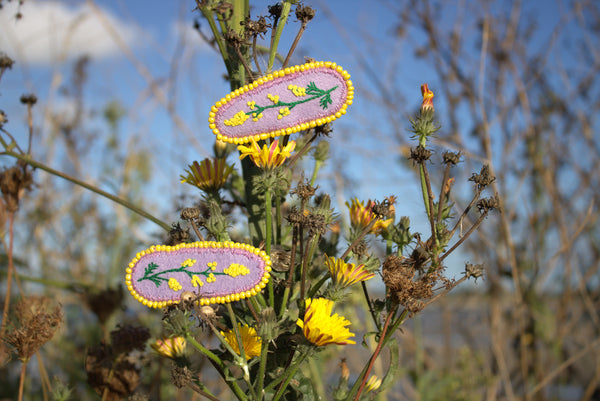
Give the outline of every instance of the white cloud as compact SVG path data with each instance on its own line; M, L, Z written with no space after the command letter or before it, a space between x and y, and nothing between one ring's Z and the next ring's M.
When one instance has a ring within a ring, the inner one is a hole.
M210 45L206 41L197 31L189 21L177 20L171 24L171 33L174 39L182 38L188 47L193 51L206 52L211 51ZM209 31L207 36L212 37L212 35Z
M33 64L44 64L73 59L83 55L88 55L95 59L109 57L119 52L117 45L109 34L97 12L86 4L79 4L73 8L55 1L37 1L27 0L21 8L22 18L17 20L15 16L19 1L5 2L0 12L0 49L12 58L22 62ZM110 12L100 9L107 21L126 44L135 43L138 36L136 29L114 16Z

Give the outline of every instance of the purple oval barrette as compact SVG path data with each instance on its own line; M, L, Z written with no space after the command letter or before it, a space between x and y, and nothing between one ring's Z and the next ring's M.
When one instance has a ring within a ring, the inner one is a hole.
M218 139L230 143L240 144L283 135L287 135L330 122L342 116L353 100L354 88L348 72L334 62L311 62L295 66L276 71L238 89L216 102L209 114L209 126Z
M189 291L197 295L199 304L226 303L254 296L264 288L270 277L271 265L270 257L263 251L250 245L232 242L216 242L204 241L173 246L159 245L153 246L136 254L126 270L126 285L133 296L144 305L154 308L159 308L178 303L184 291Z

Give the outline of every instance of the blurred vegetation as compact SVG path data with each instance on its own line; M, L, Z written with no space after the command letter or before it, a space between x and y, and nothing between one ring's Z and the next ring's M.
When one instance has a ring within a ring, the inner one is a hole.
M397 346L375 363L374 372L381 376L391 359L398 358L397 380L374 398L381 400L594 400L600 398L600 315L598 200L600 183L600 138L598 131L600 49L600 6L594 1L569 1L560 4L564 13L549 37L539 38L540 15L525 2L493 2L474 0L455 3L436 1L386 3L398 22L393 40L435 71L435 78L426 77L435 94L437 116L442 126L430 143L441 154L441 148L462 152L451 200L455 219L471 206L472 172L487 164L496 180L490 183L500 202L500 213L486 220L461 248L473 264L485 263L484 290L450 294L427 307L396 333ZM117 357L133 366L118 384L138 383L136 396L132 388L123 390L123 399L192 399L192 390L179 390L170 383L170 362L144 350L118 355L116 339L123 335L144 339L161 337L160 314L137 305L121 286L124 267L137 251L190 231L183 222L149 224L147 219L88 190L3 155L3 175L17 185L4 191L0 216L3 232L0 278L3 306L11 305L2 322L2 336L17 316L19 302L43 303L36 318L58 329L30 361L24 399L40 400L99 399L89 372L101 373L102 359ZM22 102L24 112L42 116L40 126L25 122L36 147L11 140L8 128L21 123L16 116L0 115L7 150L20 146L46 166L93 185L158 216L174 216L189 199L171 199L173 207L153 203L145 192L153 177L152 149L143 140L145 133L123 133L122 124L136 115L115 98L99 105L86 98L90 59L82 58L72 64L70 77L47 99L1 99L5 102ZM379 79L392 75L397 56L388 52L389 59L376 60L356 52L357 67L378 89L360 94L382 106L389 123L366 128L376 139L398 145L401 168L408 167L408 125L402 117L415 105L414 95ZM375 342L367 334L369 349L352 353L342 362L337 351L328 349L303 372L314 381L295 383L296 394L330 393L347 364L354 373L369 356ZM0 398L17 399L22 364L4 341L0 345ZM230 399L220 378L209 370L208 360L192 356L201 379L219 399ZM377 328L352 307L363 299L353 293L339 312L353 322L366 320L364 330L357 330L357 338ZM233 87L246 79L242 65L225 61ZM0 65L0 85L19 69L3 56ZM338 3L314 7L333 21ZM232 177L231 193L244 191L240 175ZM332 253L339 245L330 233L323 245ZM373 65L390 66L389 74L371 74ZM443 177L444 164L436 162L429 174ZM464 229L475 223L471 214L464 214ZM256 239L252 230L235 236ZM353 39L371 41L367 34ZM63 315L53 312L60 303ZM346 133L359 139L360 131Z

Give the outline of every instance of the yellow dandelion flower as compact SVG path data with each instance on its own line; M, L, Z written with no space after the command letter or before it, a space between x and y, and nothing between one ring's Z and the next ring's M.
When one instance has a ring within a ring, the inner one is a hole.
M206 158L199 163L195 160L192 165L188 165L187 176L180 175L181 183L187 183L195 186L206 192L215 191L223 187L227 179L233 170L235 166L226 164L226 160L222 158Z
M175 337L165 338L157 340L150 346L161 355L169 358L174 359L183 356L185 351L186 343L185 337L180 336Z
M352 263L346 263L341 259L337 259L333 257L326 257L326 263L333 281L335 285L344 288L359 282L368 280L375 276L375 273L366 270L363 264L356 266Z
M178 291L182 289L182 285L174 278L170 278L168 281L168 286L174 291Z
M251 358L260 356L262 344L262 340L254 328L247 325L242 326L239 322L238 324L238 329L243 346L245 355L247 360L251 359ZM225 339L225 340L238 355L240 355L240 350L234 330L229 330L225 332L221 331L221 333Z
M374 391L378 389L381 385L383 380L374 375L372 375L368 380L365 387L366 392Z
M372 220L376 218L374 214L371 210L375 203L369 199L365 207L364 202L360 201L356 198L353 198L350 205L347 201L345 206L349 207L351 227L358 229L363 229L369 225ZM394 222L392 218L384 220L379 220L375 223L370 232L378 235L384 229Z
M290 157L295 148L296 142L291 140L286 146L281 149L279 147L279 140L277 139L272 142L270 146L263 145L262 150L256 141L252 141L248 146L242 145L238 145L238 149L241 153L240 156L240 160L244 158L249 155L253 162L259 167L265 169L270 169L282 165L285 160Z
M297 319L297 325L302 328L305 336L309 341L316 345L321 346L332 344L344 345L347 344L355 344L355 341L348 339L354 336L346 326L350 325L350 321L336 314L332 315L333 301L323 298L309 299L305 300L306 310L303 320Z

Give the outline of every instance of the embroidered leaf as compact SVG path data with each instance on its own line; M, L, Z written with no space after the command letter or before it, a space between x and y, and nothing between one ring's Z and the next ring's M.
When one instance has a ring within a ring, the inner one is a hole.
M329 93L328 93L320 99L320 104L323 109L327 109L329 104L333 103L332 102L331 98Z
M317 87L314 82L311 81L306 87L306 94L311 95L319 95L323 94L323 91L318 88Z
M152 274L154 270L159 267L156 263L152 262L151 263L150 262L145 270L144 275L146 276Z

